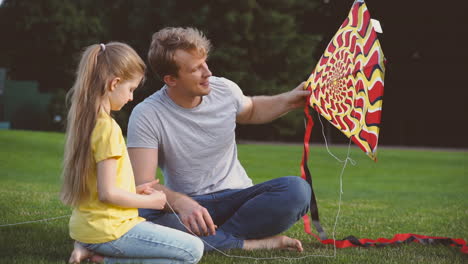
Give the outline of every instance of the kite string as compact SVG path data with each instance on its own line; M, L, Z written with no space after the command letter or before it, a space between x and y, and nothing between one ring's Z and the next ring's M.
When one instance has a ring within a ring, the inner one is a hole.
M62 216L61 216L49 218L37 220L28 221L15 223L9 224L4 224L0 225L0 227L14 226L19 225L33 223L42 222L46 222L48 221L60 219L71 216L72 215L64 215Z
M334 249L334 253L333 257L336 257L337 248L336 247L336 230L340 216L341 212L342 197L343 191L343 177L344 171L347 166L348 162L350 162L353 166L356 165L356 161L351 158L350 157L351 138L348 143L347 154L346 159L342 160L335 156L330 150L328 146L328 142L324 132L324 126L319 113L317 111L317 115L319 120L321 124L322 131L322 135L324 139L325 145L328 153L338 161L343 164L343 166L340 173L339 180L339 192L338 209L335 217L335 221L333 227L332 234Z
M210 244L200 237L199 237L203 242L214 250L226 257L256 260L276 260L280 259L285 260L299 260L304 259L310 257L318 257L335 258L337 254L336 241L335 235L337 226L339 221L341 210L342 199L343 189L343 177L344 171L349 161L354 166L356 162L350 158L350 152L351 140L349 141L346 159L342 160L335 156L330 150L328 146L328 142L325 135L324 131L324 127L320 116L318 116L320 122L322 127L322 133L328 153L338 161L343 164L339 178L340 187L339 196L338 207L333 228L332 235L334 242L334 251L333 255L326 255L312 254L299 257L286 257L282 256L272 257L265 257L261 258L255 257L234 255L228 254ZM65 215L63 216L55 217L51 218L32 221L29 221L11 224L0 225L0 227L11 226L39 222L48 221L68 217L71 215ZM174 214L180 223L191 233L196 236L181 220L178 215L169 203L167 203L168 206Z
M234 255L228 254L210 244L202 238L198 236L189 229L181 220L178 215L168 202L167 204L170 209L174 214L180 223L191 233L195 236L199 237L205 244L214 250L226 257L232 258L236 258L256 260L273 260L277 259L290 260L299 260L304 259L310 257L320 257L335 258L337 254L336 239L335 235L341 212L342 197L343 191L343 179L344 171L349 161L353 165L357 164L350 156L351 139L349 140L347 152L347 157L343 160L341 160L334 155L329 149L327 140L324 133L324 127L319 115L318 117L322 126L322 133L328 153L338 161L343 164L339 178L339 182L340 186L339 194L338 209L336 215L332 233L334 249L333 255L325 255L313 254L307 255L300 257L286 257L282 256L262 258L245 256Z
M226 257L233 258L249 259L254 260L279 260L277 259L286 260L299 260L304 259L310 257L323 257L332 258L336 257L336 244L335 246L333 255L324 255L312 254L299 257L287 257L283 256L269 257L256 257L244 256L227 254L221 250L210 244L205 240L190 230L181 220L178 215L168 202L167 204L170 209L174 214L180 223L192 234L197 237L201 240L207 245L214 250L223 255Z
M351 142L351 138L349 141L348 146L348 151L347 156L345 160L342 160L335 156L330 150L328 146L327 137L325 136L324 127L323 123L318 112L317 111L317 115L320 122L321 123L322 133L325 143L326 148L328 153L338 161L341 163L345 163L345 162L349 161L353 166L356 165L356 161L350 158L349 154Z

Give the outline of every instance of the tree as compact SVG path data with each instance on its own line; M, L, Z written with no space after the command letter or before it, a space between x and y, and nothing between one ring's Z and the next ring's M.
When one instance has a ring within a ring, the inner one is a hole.
M58 89L68 89L72 86L77 59L85 46L96 43L104 31L97 17L87 15L86 10L79 9L74 1L68 0L44 0L34 1L6 0L0 8L0 29L2 33L0 65L9 69L9 77L18 80L35 80L40 82L40 91L54 91Z
M38 80L42 91L68 90L71 86L80 52L86 46L96 43L104 43L112 40L125 42L131 45L145 60L152 33L166 26L196 27L205 33L214 46L208 62L213 73L218 76L224 76L238 83L246 95L275 94L290 90L308 77L315 64L313 53L320 39L317 34L312 33L307 18L317 7L318 1L302 0L251 0L239 1L219 0L165 1L141 0L137 1L119 0L103 0L99 1L85 0L40 0L26 3L18 0L7 0L0 8L0 29L5 40L0 43L1 50L5 51L0 56L0 65L10 68L10 78L21 79ZM267 137L262 131L268 132L270 138L276 138L280 136L297 137L302 125L300 115L289 115L272 124L261 127L242 126L239 130L240 137ZM149 72L145 88L138 91L134 102L127 107L121 115L126 117L134 105L163 85L160 81ZM121 126L125 132L126 122L122 121Z

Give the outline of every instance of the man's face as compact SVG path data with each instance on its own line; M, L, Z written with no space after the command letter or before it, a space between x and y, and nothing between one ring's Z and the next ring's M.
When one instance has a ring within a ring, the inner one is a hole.
M210 90L209 83L209 77L213 75L210 71L206 62L206 56L200 55L197 51L193 51L177 50L174 56L176 62L179 67L178 76L174 77L176 81L176 88L184 93L189 96L203 96L209 94Z

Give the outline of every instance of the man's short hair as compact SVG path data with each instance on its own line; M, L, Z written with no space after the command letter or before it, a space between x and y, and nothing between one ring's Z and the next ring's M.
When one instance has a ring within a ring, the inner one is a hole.
M148 60L152 71L162 79L167 75L177 76L179 69L174 57L176 50L180 49L187 51L192 51L194 50L203 56L207 56L211 47L210 41L204 36L204 34L195 28L167 27L153 34L152 40L148 54Z

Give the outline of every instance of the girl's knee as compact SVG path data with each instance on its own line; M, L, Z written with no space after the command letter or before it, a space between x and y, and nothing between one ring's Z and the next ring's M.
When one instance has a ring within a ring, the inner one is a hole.
M201 259L203 255L204 249L204 244L202 241L202 240L197 237L193 236L193 238L191 242L191 247L189 250L191 256L189 260L188 258L186 261L188 263L198 263Z

